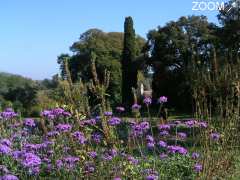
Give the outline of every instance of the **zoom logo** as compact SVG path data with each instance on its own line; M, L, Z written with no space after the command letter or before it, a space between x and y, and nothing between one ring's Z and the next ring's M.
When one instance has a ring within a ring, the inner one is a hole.
M209 2L203 1L194 1L192 2L193 4L192 10L195 11L215 11L224 10L225 8L225 3L223 2L207 1Z

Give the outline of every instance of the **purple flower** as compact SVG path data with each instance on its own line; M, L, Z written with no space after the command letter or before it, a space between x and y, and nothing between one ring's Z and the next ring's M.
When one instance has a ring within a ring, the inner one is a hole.
M112 116L114 114L111 112L104 112L104 115L107 116Z
M80 122L80 125L83 126L89 125L92 126L96 125L96 120L94 119L88 119L90 120L85 120Z
M149 174L146 178L146 180L157 180L158 178L158 176L154 174Z
M187 135L186 133L180 132L176 134L178 135L177 136L182 139L186 139Z
M145 121L144 121L139 124L142 130L148 130L150 127L149 122Z
M146 141L149 142L154 142L154 138L152 136L148 135L146 137Z
M32 153L26 153L23 155L23 159L22 162L23 166L30 168L33 167L39 166L41 164L41 160L40 157L39 157L36 155Z
M158 128L160 130L170 130L171 129L170 125L166 124L161 124L163 125L159 125Z
M168 151L168 152L173 154L178 153L184 155L188 154L187 153L187 149L183 148L185 147L178 146L174 146L172 145L167 147Z
M94 151L90 151L92 152L88 152L88 155L92 158L96 158L97 157L97 153Z
M81 144L85 144L85 143L87 140L82 132L77 131L73 133L72 134L73 138L79 142Z
M93 133L95 134L91 134L93 135L91 136L93 141L97 144L99 144L101 142L102 136L102 135L98 133Z
M165 130L163 131L162 131L158 134L161 136L165 136L169 135L169 132Z
M198 173L202 171L203 168L201 164L197 163L194 165L194 171Z
M69 124L59 124L56 126L56 130L60 132L67 132L71 130L72 128L73 127Z
M193 158L191 159L198 159L200 156L200 154L195 152L193 152L191 157Z
M149 97L145 97L143 101L144 104L148 106L152 103L152 99Z
M198 125L202 128L207 128L207 123L205 122L199 122Z
M137 165L139 161L132 156L129 155L127 158L127 159L131 164L136 165Z
M132 109L134 110L138 110L142 107L141 106L135 103L135 104L132 105Z
M36 125L33 119L28 118L24 120L24 125L30 127L35 127Z
M0 154L9 155L11 152L11 148L5 145L1 144L0 145Z
M163 148L167 147L167 143L163 141L160 140L158 143L159 146Z
M63 167L63 161L60 159L59 158L56 162L56 166L59 170L60 169Z
M47 134L48 137L51 137L60 135L61 134L57 131L49 131Z
M220 134L218 133L211 133L210 136L212 140L217 141L219 140L220 136Z
M120 177L116 177L112 180L121 180L121 178Z
M121 119L116 117L111 118L109 121L108 119L108 124L111 126L115 126L120 124L121 123Z
M2 180L18 180L18 177L10 174L6 174L8 175L5 175L1 177L0 178Z
M153 149L155 145L155 143L153 142L149 142L148 141L147 146L149 149Z
M5 145L9 147L11 147L12 143L9 139L2 139L1 141L0 139L0 144Z
M116 107L116 110L119 112L124 112L125 110L125 108L123 107Z
M86 173L93 173L95 170L95 168L93 164L89 162L86 162L84 168Z
M196 123L197 125L197 121L195 120L188 120L190 121L186 121L185 124L186 125L188 125L186 126L190 128L193 127Z
M165 103L169 100L168 99L166 96L161 96L158 101L160 101L158 102L162 104Z
M8 120L13 118L17 116L18 114L14 112L12 108L9 108L5 109L5 111L0 113L0 119L3 119Z

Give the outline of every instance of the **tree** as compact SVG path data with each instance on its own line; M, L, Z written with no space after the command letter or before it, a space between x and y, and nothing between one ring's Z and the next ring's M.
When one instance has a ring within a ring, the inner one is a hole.
M133 99L132 88L136 88L137 86L137 73L134 67L133 66L133 61L135 60L136 56L136 40L135 31L133 27L133 21L131 17L127 17L125 18L124 29L124 44L122 56L122 104L123 104L127 107L129 107L132 103L133 105Z
M209 67L213 47L218 46L219 39L215 36L218 29L214 24L208 23L207 18L203 16L191 16L187 17L182 17L177 21L172 21L168 23L163 27L159 27L158 30L149 31L148 38L150 46L151 62L154 68L153 82L152 86L153 90L153 96L156 98L162 95L166 95L170 97L169 104L182 109L191 109L191 93L187 78L187 72L191 70L190 66L193 60L199 65L203 65ZM191 58L196 54L198 55L197 59Z
M92 79L91 66L91 53L94 53L96 56L96 67L98 75L99 80L103 81L104 72L107 70L111 73L110 82L107 92L111 97L111 104L117 104L121 102L121 59L123 48L123 41L124 37L122 32L111 32L107 33L102 31L98 29L90 29L80 35L79 41L73 43L73 44L70 48L74 54L69 57L69 67L71 74L72 79L74 83L79 81L80 79L84 82L89 82L90 79ZM136 38L136 54L140 54L141 50L145 43L145 40L138 35ZM66 57L66 55L60 57L60 68L61 70L62 57Z
M240 1L238 0L230 0L229 2L225 3L225 8L220 10L218 17L218 18L220 22L223 26L221 29L221 33L220 35L222 42L223 45L225 49L224 50L228 52L228 58L230 61L234 59L238 59L239 57L240 43Z

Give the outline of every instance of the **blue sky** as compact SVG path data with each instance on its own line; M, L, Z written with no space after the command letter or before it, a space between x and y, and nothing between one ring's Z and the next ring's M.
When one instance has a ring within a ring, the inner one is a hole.
M170 20L177 20L180 16L191 15L197 15L202 14L207 16L211 22L217 22L217 11L192 11L193 4L191 0L110 0L19 0L6 0L0 2L0 21L1 25L0 32L0 71L18 74L35 79L52 78L50 77L58 72L58 66L56 62L57 56L62 53L69 53L69 46L79 38L80 34L90 28L98 28L107 31L123 31L124 16L132 16L134 20L136 32L144 37L149 30L155 28L159 25L163 25ZM206 2L209 0L200 0Z

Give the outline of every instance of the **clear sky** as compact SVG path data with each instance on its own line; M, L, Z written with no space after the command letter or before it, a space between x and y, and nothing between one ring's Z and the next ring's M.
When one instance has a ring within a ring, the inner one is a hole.
M217 11L193 11L193 0L0 0L0 71L18 74L35 79L52 78L50 77L58 72L58 66L56 62L57 56L62 53L69 53L69 48L74 41L78 40L80 34L90 28L98 28L107 31L123 31L124 16L132 16L134 20L136 32L144 37L149 30L155 28L159 25L163 25L170 20L177 20L180 16L191 15L197 15L202 14L207 16L211 22L217 22ZM202 0L201 1L207 2L210 0Z

